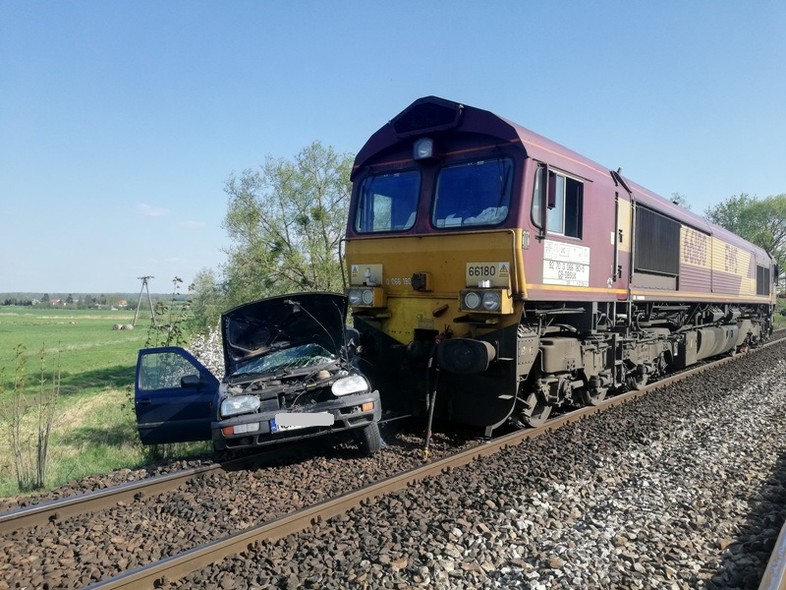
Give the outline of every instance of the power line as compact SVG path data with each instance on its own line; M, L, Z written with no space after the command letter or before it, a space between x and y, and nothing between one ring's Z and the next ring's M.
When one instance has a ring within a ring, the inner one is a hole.
M148 280L155 277L150 275L146 276L138 277L142 282L142 287L141 287L134 317L132 322L132 326L135 326L141 304L143 292L147 291L147 298L149 305L151 316L151 321L154 328L157 328L156 320L149 289Z

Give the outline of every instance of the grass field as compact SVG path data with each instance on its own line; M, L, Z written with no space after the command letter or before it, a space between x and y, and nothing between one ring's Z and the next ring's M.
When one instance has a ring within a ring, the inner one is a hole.
M0 308L0 388L0 443L9 450L8 405L11 396L10 385L15 373L15 350L18 345L24 345L29 398L34 397L41 389L41 351L44 350L45 378L51 381L53 365L59 353L61 385L50 448L50 468L46 484L50 487L91 474L107 472L117 468L139 466L147 461L147 455L138 441L132 404L133 386L137 350L145 346L150 318L140 318L134 330L113 330L113 324L131 324L133 311L104 311L5 306ZM10 452L0 453L0 495L15 495L18 491Z

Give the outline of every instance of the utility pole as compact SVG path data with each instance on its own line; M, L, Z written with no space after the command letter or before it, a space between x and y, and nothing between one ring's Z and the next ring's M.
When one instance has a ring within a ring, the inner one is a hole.
M147 299L149 304L151 316L151 321L154 328L157 328L155 316L148 284L148 280L154 278L153 276L144 276L142 277L138 277L142 282L142 287L141 287L134 317L132 322L132 326L135 326L141 304L143 292L147 291Z

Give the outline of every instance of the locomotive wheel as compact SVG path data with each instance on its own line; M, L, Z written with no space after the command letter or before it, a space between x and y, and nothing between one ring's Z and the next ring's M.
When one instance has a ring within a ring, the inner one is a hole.
M552 406L540 400L535 393L531 393L527 398L525 402L525 406L522 412L522 416L527 425L531 427L539 427L547 420L551 412Z
M586 405L592 406L596 406L600 404L605 398L608 388L601 388L595 387L597 388L586 388L582 389L582 394L583 400Z
M641 390L645 387L648 381L648 375L646 374L628 376L627 380L627 384L629 389L637 390Z

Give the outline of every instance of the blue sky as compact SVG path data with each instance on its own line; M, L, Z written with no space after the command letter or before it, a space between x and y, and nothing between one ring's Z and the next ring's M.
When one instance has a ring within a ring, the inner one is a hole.
M559 142L667 197L678 191L697 213L740 192L762 197L786 192L786 108L786 1L488 1L296 1L0 1L0 292L136 292L142 275L154 275L152 291L169 292L174 275L188 283L201 268L220 268L230 242L221 224L228 204L223 185L230 175L262 164L266 155L289 158L316 139L343 152L357 153L367 137L418 97L433 94L492 111Z

